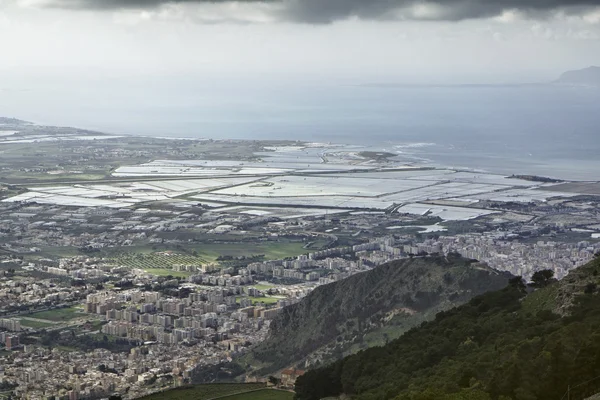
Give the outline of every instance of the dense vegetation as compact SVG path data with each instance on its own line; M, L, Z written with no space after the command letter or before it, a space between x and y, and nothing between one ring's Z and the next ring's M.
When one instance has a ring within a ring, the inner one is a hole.
M220 400L293 400L294 396L292 392L283 391L281 390L265 389L263 390L255 391L246 393L229 396L223 398Z
M116 337L109 337L105 335L77 335L74 330L68 331L63 331L54 330L43 332L40 336L40 343L45 346L52 347L60 347L79 350L80 351L93 351L94 349L101 348L114 352L129 353L131 349L142 344L142 341Z
M535 286L539 288L530 294L520 278L514 278L506 288L476 297L463 306L439 313L434 321L425 323L383 347L372 348L339 361L327 367L309 371L296 382L296 399L301 400L313 400L345 393L355 399L437 400L487 400L491 399L540 400L561 399L571 386L570 399L582 399L600 390L600 294L597 287L600 282L600 258L587 265L576 270L559 283L539 273Z
M224 362L216 364L200 365L195 367L192 373L192 383L197 384L205 384L215 382L232 382L237 377L244 373L244 369L238 364L234 362Z
M142 397L143 400L199 400L212 399L225 396L259 390L265 388L267 384L261 383L254 383L244 384L236 383L227 383L223 384L209 384L190 386L169 390Z
M300 303L286 308L272 323L270 337L253 350L254 360L247 360L248 364L263 364L258 373L266 374L297 363L301 369L307 357L313 365L320 362L324 364L356 352L361 349L383 344L423 321L434 318L437 312L462 304L476 295L505 287L509 277L472 260L468 260L456 255L446 257L436 256L415 258L390 262L374 269L316 289Z

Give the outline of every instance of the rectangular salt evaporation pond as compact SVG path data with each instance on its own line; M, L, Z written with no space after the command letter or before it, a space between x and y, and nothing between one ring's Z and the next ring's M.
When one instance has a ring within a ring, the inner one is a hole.
M158 192L154 191L150 192L144 191L133 191L126 187L121 187L106 185L94 185L84 186L76 185L78 186L50 187L45 187L29 188L29 190L35 193L43 193L49 196L63 196L71 199L80 198L83 202L86 199L115 200L121 202L126 202L155 201L168 199L168 193ZM72 204L75 200L69 200ZM103 197L109 199L99 199Z
M508 186L513 186L530 187L539 186L540 182L535 182L519 179L510 178L503 175L475 173L461 171L447 177L449 180L465 182L469 183Z
M273 163L282 164L288 166L288 164L293 164L300 165L304 167L308 165L317 165L322 163L324 161L319 157L294 156L286 155L282 155L278 156L265 158L265 162L270 164Z
M23 139L11 140L0 141L0 144L12 144L31 143L40 142L63 141L77 141L106 140L112 139L121 138L121 136L72 136L66 135L64 136L43 136L37 137L31 136L27 136Z
M128 207L132 204L128 202L98 199L81 198L77 197L34 192L30 192L6 199L2 202L34 202L42 204L49 204L67 206L92 207L104 207L117 208Z
M150 163L141 165L141 166L146 167L162 168L167 167L177 167L183 169L195 169L193 168L206 169L235 170L248 168L253 169L291 169L295 168L280 163L264 162L235 161L231 160L175 160L171 161L165 160L157 160ZM297 167L306 168L306 164L299 164Z
M510 190L478 195L470 196L470 199L477 200L483 200L505 202L520 202L527 203L535 201L545 202L550 198L557 197L561 197L565 198L577 196L579 194L569 193L553 192L530 189L513 189L515 190Z
M301 163L305 162L312 163L323 163L323 149L319 149L318 151L314 151L310 150L307 151L303 150L298 151L276 152L255 152L254 155L261 158L264 162L279 162L284 163L297 162Z
M264 162L269 163L279 163L286 164L290 163L307 164L319 164L323 162L322 156L318 154L294 153L255 153L255 156L260 157Z
M306 146L279 146L281 147L273 146L265 146L264 148L265 150L269 150L275 152L300 152L304 150ZM261 152L261 154L270 154L272 153L266 152Z
M29 188L34 192L39 192L51 195L56 195L67 196L75 198L89 199L105 197L123 202L144 201L154 201L168 199L168 194L164 194L160 192L152 191L153 192L131 190L126 187L121 187L106 185L90 185L88 186L82 186L72 187L68 186L62 187L49 187Z
M241 214L253 215L254 216L265 216L272 215L273 213L269 211L265 210L262 210L252 209L250 210L240 211Z
M128 166L126 167L120 167L111 174L116 177L157 176L163 176L167 177L172 176L214 176L231 175L233 171L224 169L220 170L214 169L186 168L171 166L152 167L144 166Z
M297 169L297 172L308 174L319 171L329 172L333 173L337 172L352 171L370 171L378 169L376 165L357 165L351 164L329 163L323 163L317 164L309 164L311 165L306 164L302 165L288 164L282 164L282 166L293 167Z
M238 168L249 165L254 166L258 164L254 162L239 161L233 160L210 160L199 159L195 160L156 160L146 164L143 164L143 166L168 166L191 167L214 168Z
M63 195L79 197L95 198L102 197L111 196L115 196L117 193L113 191L99 190L95 189L71 188L67 188L60 190L49 191L42 188L38 188L35 190L47 193L53 193L59 195Z
M43 196L46 194L37 192L33 192L29 191L31 192L24 193L8 198L2 200L2 202L25 202L29 201L34 198Z
M135 183L130 185L129 188L134 191L146 191L165 192L170 193L183 192L191 190L198 189L204 187L203 185L195 185L191 183L192 181L181 180L179 181L154 181L150 183Z
M38 193L45 193L49 195L57 195L83 198L104 198L125 202L153 201L164 200L171 197L189 193L193 193L214 188L243 183L252 181L252 179L244 178L235 178L230 180L196 180L164 181L144 183L143 182L117 185L96 185L98 184L67 186L35 187L29 188L30 191Z
M332 174L327 176L335 177L339 177L371 179L402 180L412 180L414 179L426 181L440 181L450 180L447 178L456 172L452 170L424 170L417 168L412 169L397 171L398 170L380 171L352 172L340 174Z
M78 189L81 190L87 190L91 193L96 193L98 192L103 193L102 196L130 196L133 194L137 193L125 187L120 187L109 185L90 185L83 188ZM84 197L89 197L88 195ZM97 197L96 195L92 197Z
M248 182L252 182L258 180L255 178L227 178L223 179L196 179L180 180L158 181L154 181L146 185L155 187L159 190L167 190L173 192L184 192L208 190L221 187L224 187L242 184Z
M121 186L127 188L132 191L143 191L162 192L169 191L165 188L161 187L160 186L156 184L161 182L144 183L146 182L135 182Z
M411 190L428 184L427 182L411 181L386 181L378 179L365 179L321 176L286 176L267 179L260 182L220 190L215 193L233 196L280 197L317 196L343 196L370 197L381 196L391 192Z
M495 191L502 190L504 187L497 185L478 184L459 182L453 182L433 186L431 191L438 197L448 197L472 195L494 192Z
M182 208L186 208L200 206L207 208L219 208L227 206L227 204L205 201L192 201L177 199L171 199L167 204L175 207Z
M265 169L289 171L296 170L304 170L309 171L314 168L325 170L340 171L356 169L373 169L373 167L354 165L350 165L344 162L340 163L332 162L325 163L320 157L313 159L305 163L296 161L292 158L284 158L279 157L272 159L265 159L261 162L221 160L176 160L172 161L158 160L140 166L147 167L161 168L170 167L179 167L187 169L202 168L239 170L237 169Z
M192 177L196 176L219 177L231 175L270 175L281 174L292 171L287 169L265 168L247 168L235 169L215 168L209 167L205 168L199 167L162 166L155 166L151 167L145 166L130 166L128 167L120 167L112 173L112 176L119 177L165 176L182 177L188 176Z
M495 212L484 210L459 207L430 205L414 203L400 207L397 212L417 215L439 217L444 221L461 220L470 220L485 215L493 214Z
M421 233L425 233L444 232L448 229L444 226L438 224L440 223L437 223L433 225L419 225L397 226L392 226L385 228L388 230L397 230L413 228L417 228L422 229L418 232Z
M313 196L285 197L250 197L219 195L210 193L191 197L200 201L206 201L225 202L238 204L255 205L269 205L287 207L303 206L312 207L333 208L364 209L379 209L383 210L392 206L394 203L376 198L368 198L336 196Z
M218 212L237 212L241 214L251 215L259 217L265 217L270 216L282 219L290 219L307 217L340 214L349 212L352 210L336 209L326 209L304 208L297 208L291 207L287 208L277 207L257 207L237 206L228 207L219 209Z
M394 201L398 203L424 201L428 200L453 199L462 196L476 195L482 193L487 193L499 190L500 186L471 184L467 183L454 182L454 183L433 184L427 187L419 188L412 190L393 194L383 197L387 200Z
M294 172L288 169L278 168L261 168L255 167L253 168L249 167L247 168L243 168L238 171L234 171L233 175L273 175Z

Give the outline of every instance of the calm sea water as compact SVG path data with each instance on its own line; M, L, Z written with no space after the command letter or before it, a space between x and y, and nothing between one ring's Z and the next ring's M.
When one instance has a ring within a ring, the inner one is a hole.
M583 180L600 180L600 90L594 89L543 86L433 87L386 87L319 84L213 82L193 83L180 79L172 82L99 82L83 85L38 84L22 89L11 88L0 91L0 115L17 117L40 123L83 127L113 133L179 137L285 139L358 144L402 152L407 158L441 165L472 168L501 173L523 173Z

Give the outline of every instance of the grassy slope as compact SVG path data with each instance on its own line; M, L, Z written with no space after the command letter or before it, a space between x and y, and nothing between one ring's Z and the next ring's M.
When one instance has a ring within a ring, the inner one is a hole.
M285 243L226 243L208 244L203 246L199 246L196 250L200 256L208 260L212 261L216 260L219 256L230 256L234 257L243 256L249 256L261 254L265 254L265 259L269 260L273 260L296 256L307 253L309 251L303 248L304 244L300 242L289 242Z
M56 309L36 313L26 316L34 318L45 320L61 322L85 316L86 315L81 313L81 309L73 307Z
M267 290L276 286L268 284L267 284L257 284L250 286L253 287L259 290Z
M41 329L50 327L54 326L54 324L42 321L33 320L29 319L20 319L21 325L24 327L28 327L36 329Z
M291 392L269 389L265 389L261 390L247 393L234 395L221 398L220 400L293 400L295 394Z
M206 400L257 390L265 387L267 384L259 383L241 384L226 383L222 384L210 384L198 385L174 389L139 398L145 400Z

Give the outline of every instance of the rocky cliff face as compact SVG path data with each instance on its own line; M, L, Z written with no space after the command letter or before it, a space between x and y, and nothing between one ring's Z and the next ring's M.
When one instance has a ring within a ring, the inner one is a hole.
M563 280L539 279L527 288L521 278L513 278L505 288L483 294L458 307L439 313L433 321L419 325L385 346L371 348L321 368L310 369L295 382L296 400L317 400L328 397L349 396L355 400L386 399L404 400L425 399L447 400L468 399L550 399L564 397L583 399L592 394L600 392L600 383L597 378L600 370L600 344L598 333L600 322L600 255L592 261L572 271Z
M456 256L443 257L439 256L408 259L391 262L364 273L357 274L342 281L319 287L298 304L288 307L272 322L270 337L256 348L251 356L263 367L256 372L260 374L267 374L292 365L306 366L324 364L367 347L381 345L397 337L410 328L434 317L436 313L464 303L476 295L505 287L511 275L494 271L483 264Z

